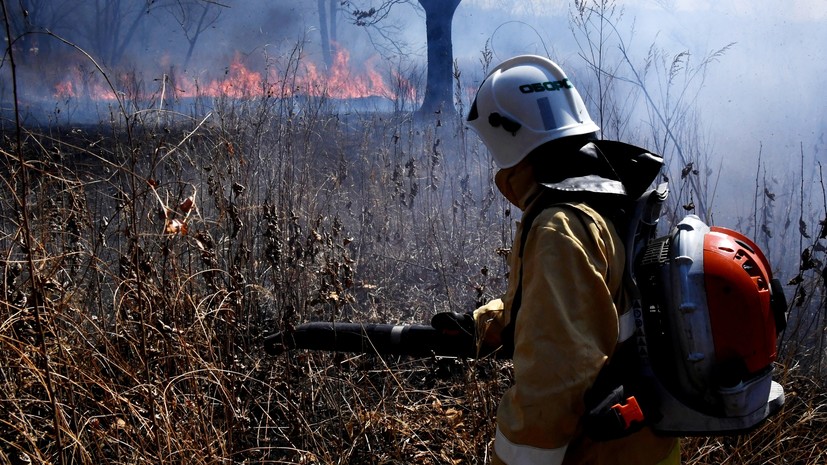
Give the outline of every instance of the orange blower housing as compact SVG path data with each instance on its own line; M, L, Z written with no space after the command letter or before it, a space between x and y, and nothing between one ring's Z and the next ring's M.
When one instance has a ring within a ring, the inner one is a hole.
M658 432L678 435L738 433L749 430L780 409L784 401L783 387L772 380L773 364L777 356L777 335L786 323L786 301L779 281L773 278L769 262L756 244L738 232L718 227L709 227L695 215L687 215L669 235L650 240L635 266L635 275L641 296L640 317L637 322L639 351L655 389L660 420L652 426Z
M770 284L772 277L769 263L759 248L750 240L738 232L720 227L711 227L704 239L704 276L709 314L715 348L715 356L720 364L730 360L739 360L743 362L747 373L755 374L763 370L775 361L777 356L775 319L771 305L771 293Z

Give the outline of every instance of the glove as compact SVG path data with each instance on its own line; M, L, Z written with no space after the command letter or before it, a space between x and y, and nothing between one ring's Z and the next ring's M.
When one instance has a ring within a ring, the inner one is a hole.
M433 328L448 336L467 337L473 341L476 333L474 317L472 313L442 312L434 315L431 319L430 323Z
M497 348L502 344L501 334L508 322L505 317L504 312L504 302L500 299L495 299L490 301L486 304L476 309L473 314L478 328L478 337L481 341L482 347Z

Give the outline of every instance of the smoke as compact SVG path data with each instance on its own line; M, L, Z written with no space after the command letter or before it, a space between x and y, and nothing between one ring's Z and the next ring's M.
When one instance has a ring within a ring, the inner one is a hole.
M647 58L654 51L666 60L685 52L683 58L686 67L697 67L717 50L726 49L711 61L703 73L686 83L687 124L697 125L701 147L708 159L709 179L714 183L714 207L718 220L730 224L751 213L756 181L767 184L781 198L791 199L787 179L801 177L804 164L805 196L820 189L819 171L811 168L824 161L827 118L824 114L823 76L827 75L827 32L822 25L827 18L827 3L800 0L785 2L666 0L618 0L615 22L634 66L642 73ZM506 2L475 0L463 3L454 24L469 24L469 28L454 26L457 57L472 66L480 57L479 51L487 40L497 60L519 53L544 53L563 65L576 81L586 83L590 77L569 22L570 10L541 2L525 2L521 10L508 12ZM652 144L646 133L652 118L641 98L620 108L640 131L626 134L636 143ZM647 90L656 95L665 95L665 78L647 80ZM615 36L603 51L609 64L620 58ZM673 103L680 95L683 75L679 75L671 97ZM622 64L616 73L625 78L631 77L630 68ZM635 86L617 85L617 91L632 93Z
M721 166L718 204L734 216L747 214L751 208L755 183L767 181L771 189L778 189L777 196L791 200L789 188L783 181L803 176L807 191L818 187L818 173L810 168L824 159L824 134L827 124L823 111L825 97L821 82L827 68L823 59L827 37L823 24L827 10L822 2L781 2L774 4L751 2L689 2L673 1L670 8L644 9L636 13L637 25L642 34L657 36L658 43L674 50L686 50L698 57L728 43L735 43L708 68L703 87L694 106L700 111L702 128L708 136L712 158Z
M710 148L733 180L755 177L758 150L769 169L789 169L790 162L800 157L802 144L809 163L823 160L825 124L822 76L827 75L826 51L827 31L822 27L827 15L827 3L802 0L779 2L668 0L619 0L617 25L633 62L640 67L653 47L666 56L687 52L689 66L696 65L713 51L735 43L709 65L691 105ZM58 89L70 79L75 93L97 73L87 58L76 49L44 33L48 30L85 51L116 78L133 72L133 80L150 92L164 75L184 76L202 83L227 77L235 61L262 74L269 61L283 59L300 48L304 60L324 69L317 2L240 0L211 3L188 0L149 3L114 0L103 3L111 9L93 10L94 3L63 0L31 0L14 3L11 20L24 100L49 107L59 101ZM590 78L570 23L571 1L546 1L463 0L453 21L454 53L470 96L483 77L483 51L490 51L494 62L522 53L544 54L563 65L576 81ZM354 26L343 10L338 13L336 44L349 53L353 69L373 60L384 64L387 76L392 67L423 71L425 64L425 27L421 10L413 3L396 5L380 30ZM10 93L8 65L0 67L0 98L8 108ZM194 24L198 5L211 5L210 23L200 31ZM629 117L637 126L646 126L646 112L640 108L628 108ZM606 56L618 59L617 43L609 41ZM180 15L180 6L189 7L188 15ZM186 59L191 42L193 38L192 57ZM629 68L618 69L628 77ZM117 18L115 26L103 26Z
M317 3L258 0L215 2L199 0L174 0L151 2L116 0L80 3L68 0L26 0L9 5L20 101L30 123L37 124L53 119L60 108L64 115L80 107L94 110L83 113L93 118L99 102L113 102L116 96L153 95L165 87L179 97L191 96L196 90L228 88L229 80L244 77L251 82L284 79L284 63L291 60L305 64L297 73L323 74L326 65L321 48ZM344 52L353 62L354 73L365 73L363 68L377 53L368 46L363 29L352 25L340 13L336 29L339 33L333 46ZM0 70L0 101L6 115L12 101L9 63L7 59ZM375 80L375 76L358 76L363 81ZM73 122L81 122L76 111Z

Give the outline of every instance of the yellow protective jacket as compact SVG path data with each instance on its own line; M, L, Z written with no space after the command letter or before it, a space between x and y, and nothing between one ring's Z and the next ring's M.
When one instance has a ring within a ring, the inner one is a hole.
M576 464L617 465L679 464L679 444L675 439L657 437L648 428L625 438L603 442L593 442L582 433L582 419L585 408L584 395L614 352L618 342L620 316L626 309L623 287L624 247L611 222L584 203L555 205L543 209L534 220L522 245L522 225L518 225L515 243L509 258L510 275L506 295L476 310L475 319L484 344L499 345L501 332L511 319L511 307L522 278L521 300L514 330L513 385L505 394L498 408L493 463L513 465L572 465Z

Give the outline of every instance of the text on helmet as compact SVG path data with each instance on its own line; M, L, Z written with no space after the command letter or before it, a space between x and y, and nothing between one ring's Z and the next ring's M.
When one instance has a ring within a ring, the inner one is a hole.
M548 81L540 83L540 82L528 84L520 85L519 90L523 93L527 94L529 93L549 91L556 91L563 88L570 89L573 87L567 78L559 81Z

